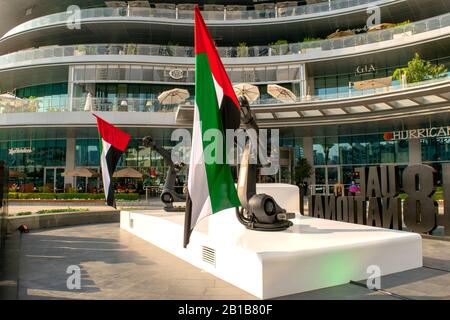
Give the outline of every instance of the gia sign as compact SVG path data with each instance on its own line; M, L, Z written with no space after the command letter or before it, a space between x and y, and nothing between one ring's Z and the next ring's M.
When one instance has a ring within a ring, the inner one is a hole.
M438 214L438 204L432 197L436 189L434 182L436 171L430 166L421 164L408 166L402 174L403 189L408 197L402 202L398 195L399 191L398 180L398 168L394 166L377 166L356 168L355 172L360 175L358 179L354 179L360 186L360 191L351 196L321 195L310 196L309 202L309 213L314 217L347 222L392 229L401 230L404 224L409 231L420 233L430 233L439 226L443 226L446 235L450 235L450 164L443 164L444 214Z

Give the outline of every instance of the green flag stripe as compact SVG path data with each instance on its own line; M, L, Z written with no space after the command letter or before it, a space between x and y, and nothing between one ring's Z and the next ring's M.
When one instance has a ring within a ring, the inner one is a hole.
M223 132L222 124L220 116L218 103L212 74L206 53L196 55L196 88L195 97L201 123L202 137L206 131L210 129L218 129ZM213 213L232 207L238 207L240 205L233 179L230 166L224 162L220 164L216 163L209 164L205 163L208 186L212 209ZM203 150L211 143L203 141ZM223 145L224 149L223 152L224 158L226 154L225 149L226 144L224 141Z

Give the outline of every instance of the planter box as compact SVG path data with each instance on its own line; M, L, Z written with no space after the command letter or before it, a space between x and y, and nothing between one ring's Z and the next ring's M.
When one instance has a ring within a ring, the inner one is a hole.
M19 226L23 224L27 225L30 230L34 230L38 229L59 227L88 224L105 223L120 222L120 212L116 210L111 210L109 211L93 211L83 212L43 214L35 214L27 216L17 216L5 218L6 222L6 229L7 233L12 233L16 231Z
M299 51L299 54L306 54L310 53L309 54L323 51L321 47L316 47L314 48L304 48Z
M413 35L412 31L409 31L405 32L397 34L393 34L393 39L401 39L405 38L410 37Z

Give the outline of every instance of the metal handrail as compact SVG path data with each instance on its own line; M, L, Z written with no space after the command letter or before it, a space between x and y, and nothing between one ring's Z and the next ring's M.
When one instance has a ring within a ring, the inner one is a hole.
M429 31L450 27L450 12L439 16L392 28L333 39L320 40L319 41L293 43L282 45L269 45L245 47L218 47L219 56L223 58L265 57L272 56L297 55L306 54L310 52L327 51L355 47L392 40L398 38L409 37ZM51 46L34 49L24 50L0 56L0 64L3 68L11 64L33 60L49 58L77 56L102 55L127 55L152 56L195 57L194 47L185 46L140 44L131 44L98 44L59 46Z
M298 6L259 10L227 11L226 6L223 11L201 11L205 20L214 21L255 20L268 19L272 19L310 15L315 15L365 5L371 5L375 3L385 3L394 1L396 0L336 0L332 1ZM118 18L123 17L158 18L180 20L193 20L194 16L193 10L188 10L152 8L121 8L100 7L81 10L81 19L107 18L114 17ZM68 21L71 17L71 12L62 12L33 19L22 24L12 29L3 36L6 37L31 29L50 25Z

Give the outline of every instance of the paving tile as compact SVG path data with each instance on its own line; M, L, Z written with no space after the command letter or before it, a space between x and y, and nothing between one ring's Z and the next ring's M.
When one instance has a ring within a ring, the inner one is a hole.
M38 230L23 236L20 264L20 284L19 295L21 299L156 299L197 300L209 299L234 300L251 300L257 298L204 271L197 268L120 229L118 224L100 224L54 229ZM283 297L279 299L337 299L358 300L399 299L398 295L411 299L450 299L450 242L424 239L423 244L424 263L426 267L382 277L382 288L395 295L378 292L353 284L349 284ZM71 264L81 266L82 290L72 291L67 289L67 267ZM6 282L0 283L0 287L11 287L15 280L12 272Z

